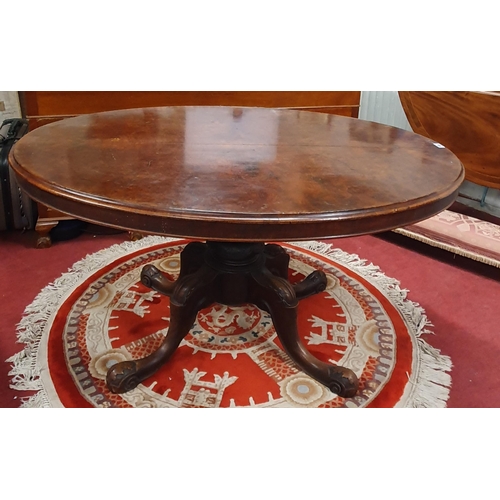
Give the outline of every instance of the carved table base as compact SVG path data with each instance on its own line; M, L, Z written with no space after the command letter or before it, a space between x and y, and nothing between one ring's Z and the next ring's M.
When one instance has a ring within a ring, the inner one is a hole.
M107 373L107 385L113 393L123 393L129 391L156 372L170 357L190 330L199 311L215 303L236 306L248 303L253 304L270 314L277 334L286 352L301 370L342 397L354 397L358 387L357 377L352 370L320 361L307 351L299 338L297 328L297 309L299 300L322 291L327 287L326 275L321 271L314 271L302 281L292 285L288 280L289 255L279 245L258 243L192 242L181 253L180 275L176 281L169 280L154 266L146 264L141 273L142 284L170 297L170 327L162 345L152 354L142 359L117 363Z

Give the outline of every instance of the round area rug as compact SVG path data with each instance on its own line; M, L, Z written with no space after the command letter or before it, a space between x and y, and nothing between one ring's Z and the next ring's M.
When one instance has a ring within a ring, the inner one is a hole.
M191 330L169 361L134 390L122 395L111 394L104 383L107 370L116 362L144 357L158 348L169 329L169 298L145 287L140 281L140 270L146 264L153 264L174 280L179 270L179 254L188 241L151 236L135 242L126 242L88 256L43 290L26 310L18 328L19 341L25 343L25 349L8 360L12 365L12 388L37 391L21 405L25 407L304 407L312 408L365 407L444 407L449 394L451 361L421 339L430 324L422 308L406 298L407 293L396 280L387 277L375 266L322 242L281 243L291 257L289 277L292 282L299 281L315 269L322 269L329 279L326 291L300 301L298 309L299 331L306 348L319 359L351 368L361 380L357 396L349 399L340 397L298 369L282 349L269 314L250 304L238 308L216 304L200 312Z

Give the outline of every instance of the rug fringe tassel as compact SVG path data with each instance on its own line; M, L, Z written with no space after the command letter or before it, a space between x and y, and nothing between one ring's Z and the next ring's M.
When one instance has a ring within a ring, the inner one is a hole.
M379 267L362 259L354 254L349 254L324 242L315 241L307 242L293 242L294 245L331 257L343 264L347 265L357 273L375 285L381 288L390 300L397 305L405 320L407 325L412 331L416 338L417 359L415 363L414 372L410 380L411 386L407 406L415 408L439 407L445 407L448 399L451 386L451 377L449 373L452 368L451 359L441 353L422 339L422 335L434 333L428 328L433 326L427 317L423 308L417 303L407 299L408 290L401 288L398 280L386 276Z
M33 396L25 398L22 398L22 403L20 407L23 408L51 408L52 406L50 403L49 399L42 389Z
M12 378L10 388L22 391L37 391L35 395L22 399L22 407L52 407L43 388L37 366L38 349L46 327L57 310L58 305L72 289L77 284L104 266L123 256L147 247L178 240L159 236L148 236L139 241L117 244L87 256L73 265L71 269L42 290L31 304L25 309L23 317L17 327L17 341L25 346L23 350L5 361L13 364L9 374ZM410 380L411 395L406 406L413 407L445 407L451 385L451 377L448 373L452 368L451 360L423 340L420 335L432 333L428 328L432 326L421 306L407 299L408 290L401 288L398 280L386 276L379 267L353 254L349 254L329 244L319 241L293 242L293 245L307 249L324 256L328 256L349 267L382 290L390 300L397 305L407 324L416 337L417 357L416 366Z
M34 364L34 356L31 356L23 351L23 352L17 354L8 359L7 362L13 363L13 367L9 374L12 377L10 387L14 389L26 391L37 390L42 388L41 384L39 380L39 375Z
M451 377L448 372L452 370L452 363L450 358L440 354L441 353L420 338L418 339L419 357L419 368L416 375L409 380L412 384L412 394L410 407L415 408L423 407L428 408L445 407L451 385Z
M25 345L24 349L6 360L12 367L8 374L11 378L10 388L21 391L37 391L39 392L25 401L33 401L33 406L44 401L50 406L49 399L44 395L39 373L37 355L45 328L56 311L58 305L72 287L104 266L125 255L141 249L175 240L177 239L158 236L148 236L134 242L123 242L89 255L77 262L65 273L42 289L30 305L25 308L22 319L17 325L17 342Z

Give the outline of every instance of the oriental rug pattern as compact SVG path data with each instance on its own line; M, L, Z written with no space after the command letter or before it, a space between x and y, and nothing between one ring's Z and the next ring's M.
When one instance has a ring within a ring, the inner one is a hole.
M448 210L442 212L425 220L407 227L395 229L395 232L422 242L495 267L500 268L500 225Z
M421 308L406 298L407 293L396 280L387 277L375 266L322 242L282 244L291 257L289 278L292 282L300 280L315 269L322 269L328 276L328 286L324 292L300 301L298 319L302 342L318 359L352 368L361 381L357 397L345 400L300 371L281 348L269 314L252 305L233 307L216 304L200 312L190 332L169 361L156 373L133 390L123 395L112 394L105 385L105 373L115 362L142 357L157 349L169 329L169 298L147 288L140 281L140 270L146 263L152 263L174 280L179 270L179 253L188 241L150 236L139 241L123 243L89 256L73 266L71 270L43 290L27 309L18 329L19 340L27 345L24 350L7 361L12 363L12 387L36 392L22 403L27 407L246 407L338 408L343 407L442 407L446 405L450 383L451 361L421 339L430 324Z

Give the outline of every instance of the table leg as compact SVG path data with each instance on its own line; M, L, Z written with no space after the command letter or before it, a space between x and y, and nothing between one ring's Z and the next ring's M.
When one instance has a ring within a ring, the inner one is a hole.
M37 235L36 248L42 249L51 247L52 241L50 234L51 229L55 228L58 224L59 221L52 221L54 220L46 221L38 219L35 229Z
M274 244L267 244L264 251L266 258L265 267L272 273L288 281L288 270L290 257L284 249L278 245ZM299 283L292 285L295 291L296 297L300 300L315 294L319 293L325 289L327 285L327 279L325 273L321 271L314 271Z
M141 274L142 283L165 295L170 296L170 326L164 341L158 350L143 359L118 363L107 372L107 385L113 393L128 392L154 373L168 360L194 323L198 312L216 302L232 306L252 303L270 313L278 336L286 352L300 369L329 388L333 392L343 397L351 397L355 395L358 385L357 377L352 370L320 361L307 351L299 337L297 327L297 309L299 300L324 290L327 284L326 275L321 271L315 271L299 283L292 285L288 280L289 257L285 250L277 245L213 242L205 243L189 243L181 254L181 268L178 280L171 281L152 265L145 266Z
M206 266L201 267L197 272L179 278L175 283L165 279L158 278L158 274L162 274L155 267L152 273L149 265L146 274L153 277L152 282L154 289L171 296L170 305L170 325L166 336L161 346L153 354L141 359L117 363L107 373L106 382L109 389L114 393L122 393L130 391L143 381L155 373L173 354L182 340L189 332L196 319L198 311L213 303L214 299L211 290L212 281L218 275L214 270Z
M254 275L253 301L258 306L268 311L271 315L276 332L285 350L292 360L306 373L329 388L334 393L343 397L353 397L356 393L358 386L358 379L352 370L320 361L311 354L305 347L299 337L297 326L297 310L299 298L296 293L296 288L307 294L300 298L311 295L315 289L326 287L321 284L327 280L322 272L314 272L297 285L292 285L286 280L265 270Z

